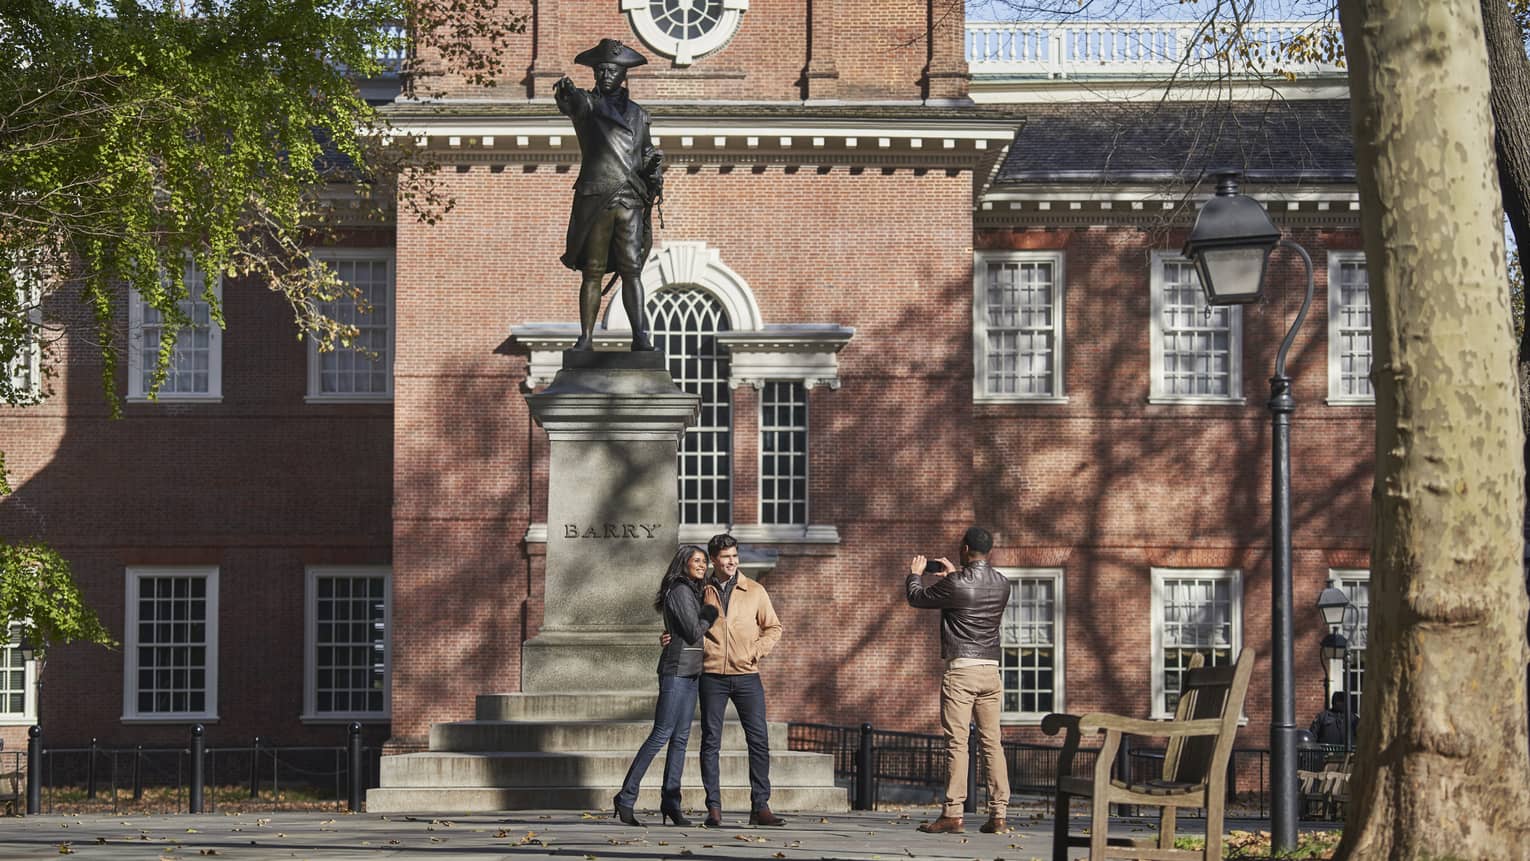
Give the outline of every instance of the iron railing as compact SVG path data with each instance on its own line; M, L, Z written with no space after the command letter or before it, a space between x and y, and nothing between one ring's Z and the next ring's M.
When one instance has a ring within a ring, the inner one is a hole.
M291 810L360 809L363 792L378 785L381 749L360 744L359 727L354 727L345 745L284 745L259 738L246 745L205 745L205 738L194 733L189 746L101 745L93 739L87 744L40 745L35 758L35 772L17 751L10 760L1 752L0 769L0 803L6 802L7 775L36 802L25 806L33 813L114 813L228 812L244 810Z
M876 804L897 789L921 789L937 792L945 787L948 771L945 739L940 735L878 730L866 723L860 727L809 723L791 723L788 732L789 749L833 755L836 779L849 783L856 809L875 809ZM1268 748L1234 748L1228 767L1227 798L1241 816L1268 818ZM1006 741L1004 747L1011 793L1045 795L1055 794L1060 746ZM1116 773L1132 781L1142 781L1162 774L1164 748L1133 746L1128 738L1117 758ZM977 755L975 739L969 739L969 809L977 809L986 785L984 759ZM1098 748L1080 748L1074 755L1071 774L1083 777L1092 775ZM1131 806L1123 806L1122 815L1136 815ZM1325 751L1318 750L1319 764Z

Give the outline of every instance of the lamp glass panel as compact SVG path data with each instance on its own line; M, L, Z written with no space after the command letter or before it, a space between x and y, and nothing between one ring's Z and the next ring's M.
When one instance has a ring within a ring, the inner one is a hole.
M1256 300L1260 294L1266 248L1226 248L1206 249L1200 252L1200 266L1203 282L1209 301L1215 304L1225 304L1229 302L1251 302Z

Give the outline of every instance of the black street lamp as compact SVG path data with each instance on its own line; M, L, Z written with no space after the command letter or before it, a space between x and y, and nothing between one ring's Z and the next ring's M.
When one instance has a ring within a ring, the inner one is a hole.
M1344 705L1344 742L1346 754L1352 752L1353 744L1352 732L1351 697L1349 690L1350 673L1349 660L1350 645L1340 629L1347 623L1347 614L1353 610L1358 621L1359 609L1353 605L1346 593L1331 583L1320 593L1317 604L1330 631L1321 644L1326 679L1332 661L1337 660L1341 662L1341 689Z
M1272 672L1271 771L1272 853L1295 850L1298 814L1297 743L1294 708L1292 584L1292 540L1290 488L1290 420L1296 406L1285 366L1287 353L1310 307L1313 294L1313 268L1310 256L1298 243L1284 239L1259 203L1239 193L1236 172L1219 172L1216 194L1201 210L1182 251L1195 264L1209 305L1248 304L1261 298L1268 254L1278 245L1297 252L1306 265L1307 282L1304 300L1278 351L1268 407L1272 416Z

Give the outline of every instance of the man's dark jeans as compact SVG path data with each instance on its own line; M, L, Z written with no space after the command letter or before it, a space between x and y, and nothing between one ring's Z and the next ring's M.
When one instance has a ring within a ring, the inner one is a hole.
M719 765L722 729L728 700L734 703L742 725L748 750L752 811L767 806L771 792L769 777L770 755L764 691L758 674L728 675L705 673L700 678L700 695L702 715L702 736L700 762L707 806L720 808Z
M622 789L615 799L626 808L635 806L643 777L650 763L661 748L668 744L668 752L664 772L661 809L679 812L681 808L681 785L685 754L696 703L698 686L697 677L659 676L659 693L652 730L639 749L625 778Z

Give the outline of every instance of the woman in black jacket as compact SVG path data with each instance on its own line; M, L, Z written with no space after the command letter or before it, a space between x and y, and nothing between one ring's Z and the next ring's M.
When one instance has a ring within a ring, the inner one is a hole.
M655 610L662 613L670 640L661 653L658 666L659 693L652 730L638 751L626 775L621 791L614 797L615 816L627 825L641 825L633 813L642 779L653 757L668 743L661 799L661 818L682 827L691 825L682 815L680 787L686 748L697 701L699 677L703 666L703 636L717 616L717 608L703 604L701 595L708 567L706 551L697 545L682 546L664 574L654 601Z

